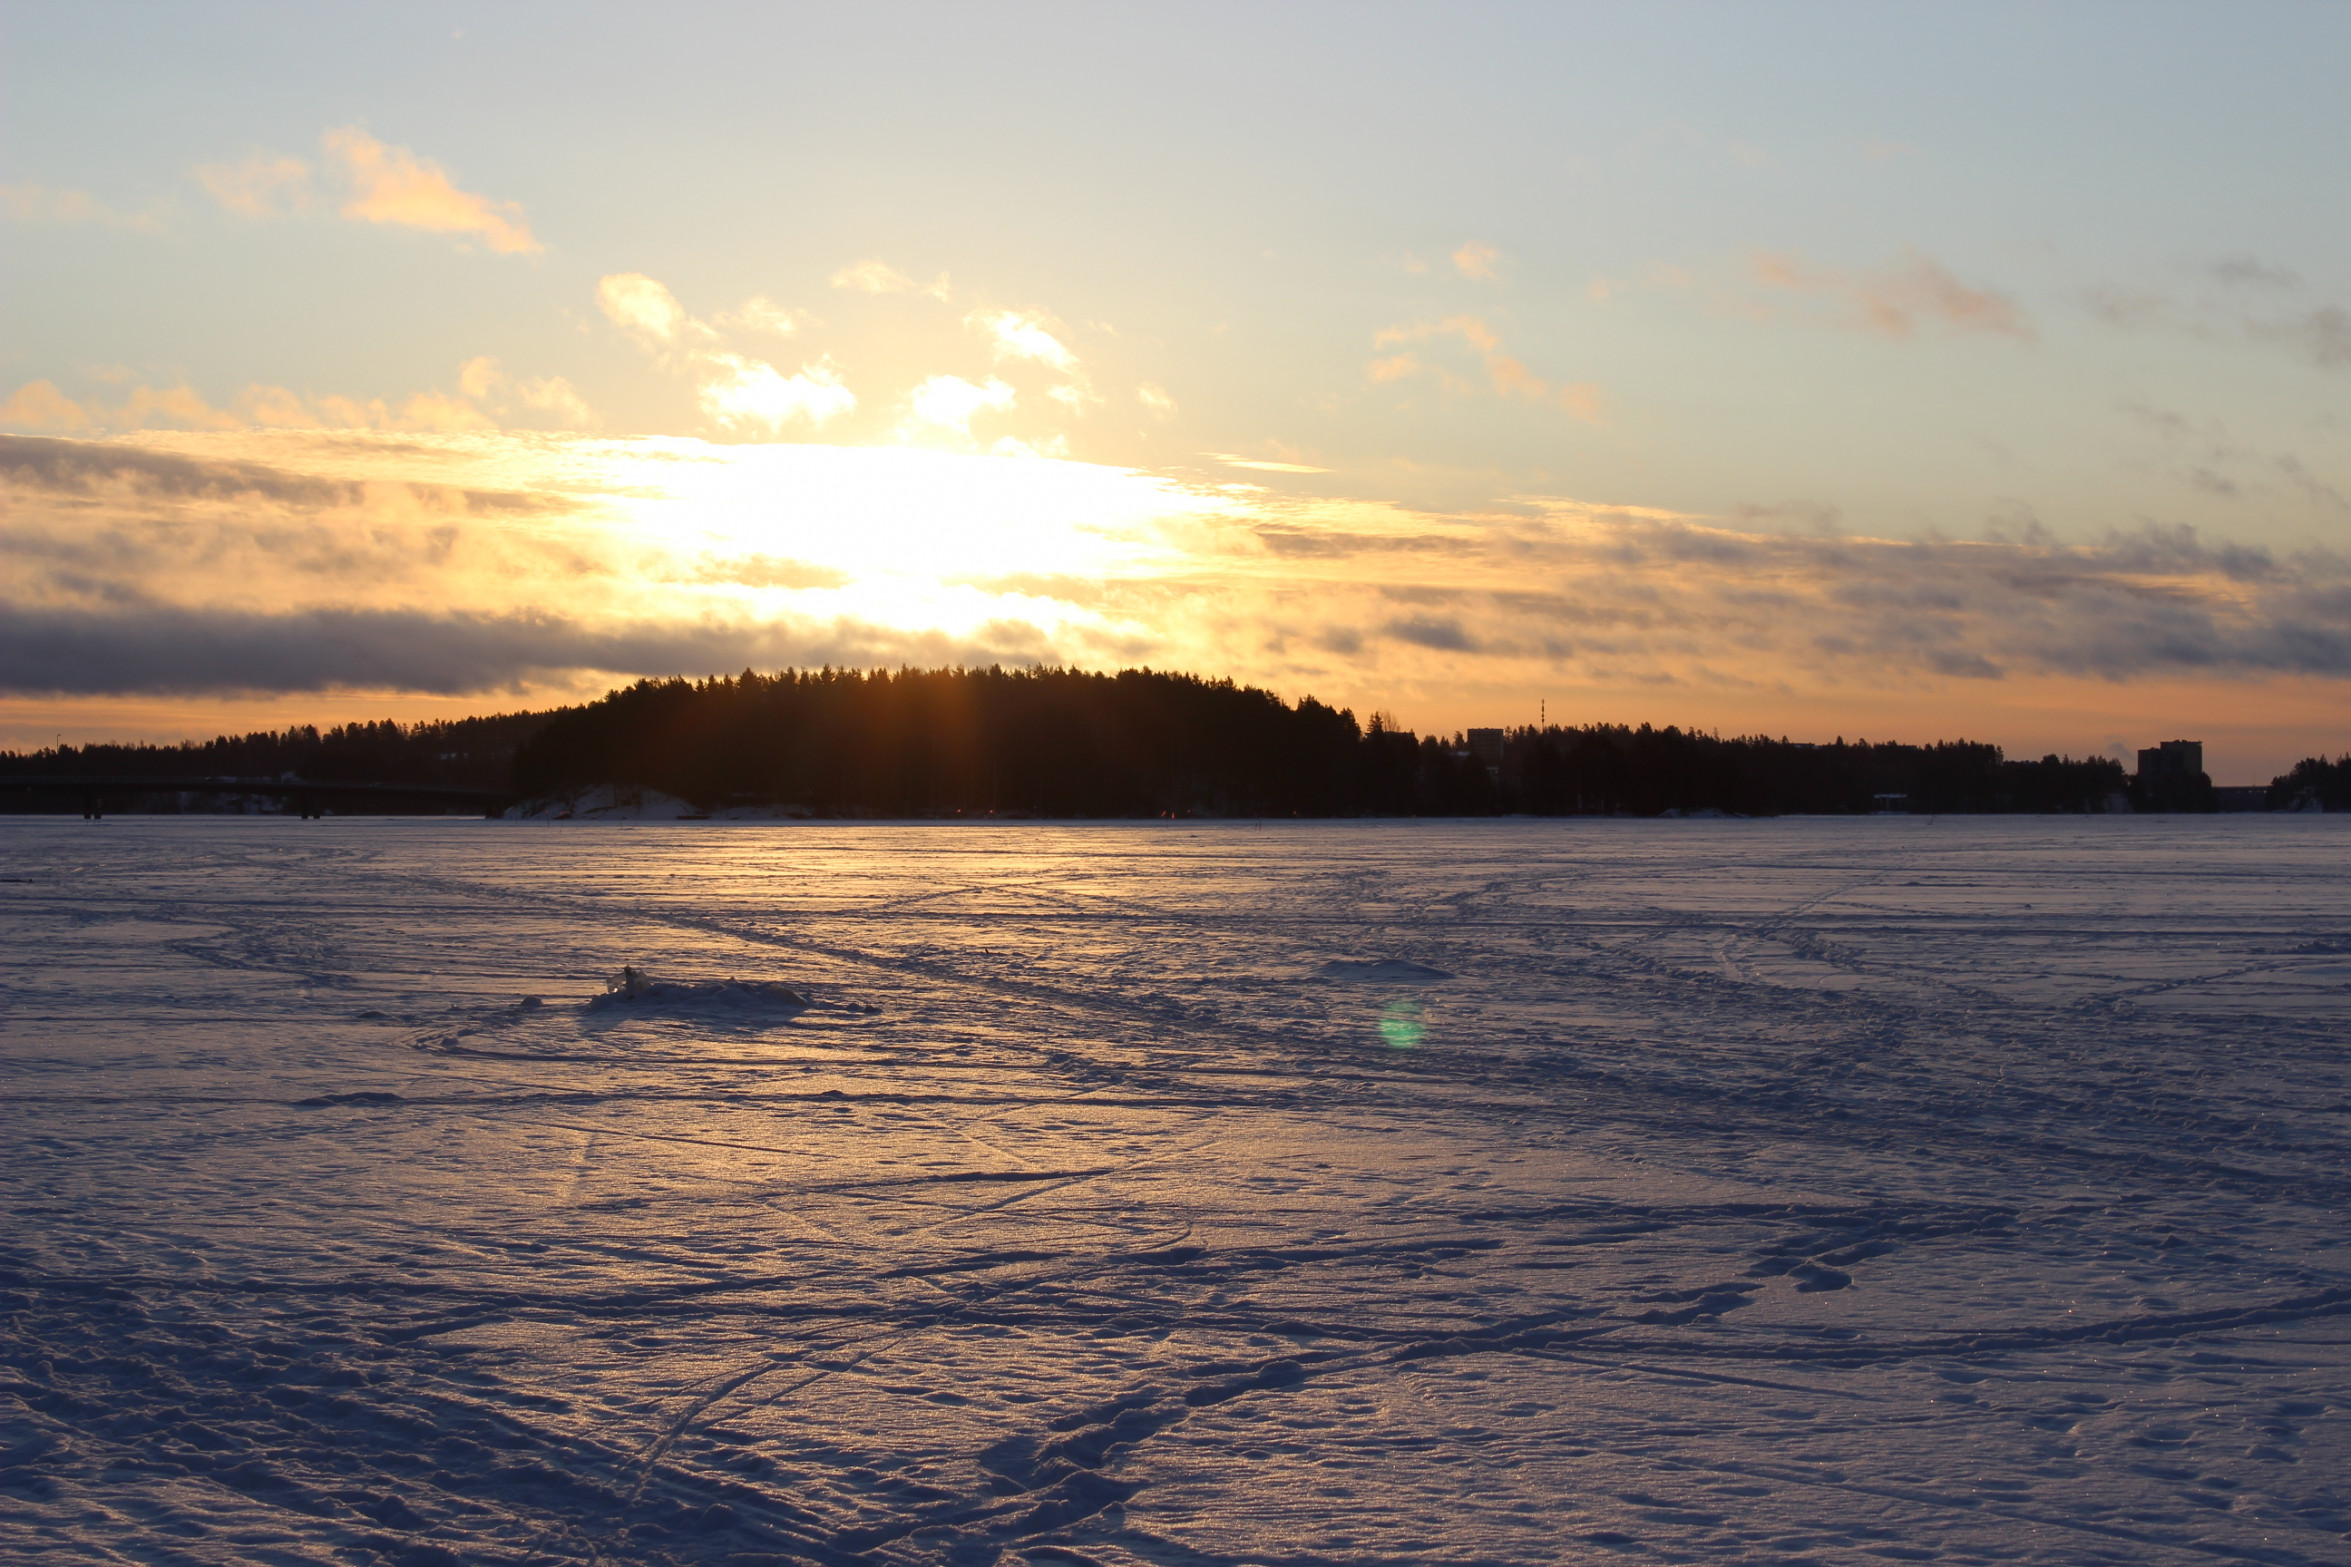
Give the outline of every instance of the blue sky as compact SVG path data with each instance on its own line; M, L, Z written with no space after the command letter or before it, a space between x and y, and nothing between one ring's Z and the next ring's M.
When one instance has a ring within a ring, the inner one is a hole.
M1458 602L1431 607L1426 562L1356 563L1349 627L1285 619L1276 578L1224 549L1126 567L1219 607L1213 634L1136 599L1087 623L1015 595L993 615L914 623L963 579L855 613L960 654L1199 663L1448 725L1509 720L1547 693L1572 716L1957 734L2081 751L2146 741L2139 724L2204 721L2245 768L2344 743L2341 550L2351 525L2348 10L2313 6L407 8L14 6L7 15L2 399L21 438L175 447L205 461L329 465L327 431L369 428L375 474L391 446L467 440L470 463L632 438L903 449L1108 468L1332 538L1444 533ZM492 706L645 672L551 663L478 692L427 691L353 674L324 694L229 672L201 692L126 673L119 691L18 685L0 726L165 727L344 702ZM2059 619L2192 599L2200 621L2055 639L2001 618L2052 614L2047 593L1967 601L1964 629L1889 648L1882 589L1825 579L1838 540L1913 563L1956 541L1981 545L1960 575L2107 574ZM1705 535L1607 600L1602 545L1500 547L1561 510ZM13 607L52 628L134 592L85 550L71 572L28 568ZM843 626L846 602L747 598L690 612L735 616L779 657L800 646L778 626ZM424 611L450 593L355 576L301 608ZM770 557L827 562L842 521L784 506ZM54 561L65 503L37 486L15 504L26 562ZM611 279L643 278L675 302L671 337L615 310ZM1789 619L1725 632L1765 558ZM135 593L194 615L208 607L151 569ZM126 528L169 521L116 484ZM553 612L529 594L480 614Z

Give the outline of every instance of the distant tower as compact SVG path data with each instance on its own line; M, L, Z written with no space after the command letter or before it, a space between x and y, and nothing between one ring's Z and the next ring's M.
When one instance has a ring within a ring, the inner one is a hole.
M2151 748L2140 748L2137 753L2137 777L2145 784L2193 779L2204 772L2201 742L2173 739Z

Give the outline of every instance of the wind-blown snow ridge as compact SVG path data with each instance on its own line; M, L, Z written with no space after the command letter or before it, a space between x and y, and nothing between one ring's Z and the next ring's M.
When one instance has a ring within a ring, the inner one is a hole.
M16 880L0 885L0 943L42 959L0 971L0 1560L1164 1565L1635 1560L2341 1563L2351 1534L2351 1238L2348 883L2340 817L2078 822L1630 823L770 828L637 834L629 848L521 823L0 822Z

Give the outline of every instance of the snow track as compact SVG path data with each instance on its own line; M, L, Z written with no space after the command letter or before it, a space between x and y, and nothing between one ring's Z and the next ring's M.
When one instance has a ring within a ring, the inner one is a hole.
M0 1199L0 1558L30 1562L1265 1564L1590 1561L2339 1563L2351 1559L2351 1140L2351 887L2339 817L2102 820L849 827L134 819L0 822Z

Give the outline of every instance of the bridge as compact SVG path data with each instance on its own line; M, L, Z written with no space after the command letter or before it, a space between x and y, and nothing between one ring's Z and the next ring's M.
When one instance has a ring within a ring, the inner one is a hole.
M515 801L512 791L460 786L387 782L117 774L99 775L19 775L0 776L0 792L46 793L80 798L83 819L100 819L108 802L126 797L165 794L259 795L285 799L297 807L295 814L305 819L323 818L330 801L344 809L369 802L474 806L493 816Z

